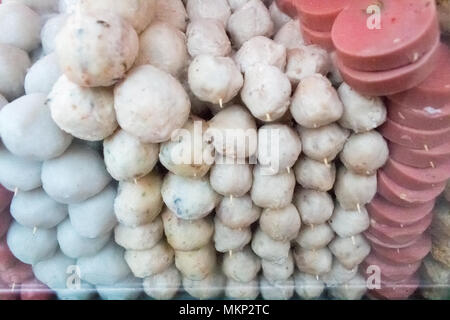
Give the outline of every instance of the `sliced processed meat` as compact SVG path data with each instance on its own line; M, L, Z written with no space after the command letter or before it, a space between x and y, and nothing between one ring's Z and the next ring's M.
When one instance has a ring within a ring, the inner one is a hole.
M309 44L315 44L320 46L330 52L334 50L334 47L332 39L331 34L330 32L322 32L313 30L309 28L302 24L301 27L302 34L306 43Z
M394 143L389 143L390 157L400 163L420 168L425 168L434 167L442 165L447 165L450 161L450 142L446 142L446 143L434 148L427 147L427 148L422 147L421 149L413 149Z
M398 282L394 282L388 281L390 282L382 281L381 284L381 288L376 290L372 290L371 293L375 298L387 299L392 300L403 300L409 297L415 292L419 285L419 278L416 274L408 278Z
M301 0L297 2L297 10L301 20L304 25L313 30L324 32L330 32L333 26L335 20L339 14L351 1L349 0Z
M373 253L371 253L365 260L361 266L362 270L367 271L369 266L375 266L379 268L382 276L389 279L394 281L398 281L402 279L408 278L414 274L419 268L421 264L420 262L417 262L409 264L394 264L380 257Z

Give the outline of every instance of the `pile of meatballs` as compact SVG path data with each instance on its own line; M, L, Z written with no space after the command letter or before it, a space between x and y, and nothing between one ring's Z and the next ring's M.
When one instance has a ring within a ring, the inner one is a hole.
M376 129L386 121L386 109L381 98L361 95L343 82L326 49L304 43L299 21L282 12L275 1L265 0L44 0L3 1L0 5L0 30L10 30L0 34L0 183L14 194L10 209L14 221L6 234L7 245L17 259L31 266L36 278L53 290L59 299L90 299L98 295L103 299L136 299L145 296L156 299L172 299L185 292L196 298L269 299L316 298L361 299L368 288L360 265L370 253L370 245L362 234L371 224L365 205L377 194L377 170L383 166L389 155L387 144Z

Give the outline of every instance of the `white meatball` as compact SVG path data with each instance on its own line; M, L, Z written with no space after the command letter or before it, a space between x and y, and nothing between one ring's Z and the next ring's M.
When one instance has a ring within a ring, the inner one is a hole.
M339 122L344 127L352 130L356 132L364 132L372 130L380 126L385 122L387 113L385 105L380 97L373 97L365 96L352 89L348 84L342 83L339 88L338 91L339 96L344 106L344 112L342 117Z
M161 273L173 264L174 258L174 253L173 249L169 246L165 240L161 240L160 242L150 249L144 250L126 250L124 257L134 276L141 278L145 278L155 274Z
M295 239L297 236L301 226L301 221L300 216L295 206L291 204L281 209L267 209L263 210L262 214L259 221L259 225L264 232L273 239L277 241L289 241Z
M336 174L336 168L334 163L329 164L316 161L306 157L301 157L297 162L294 168L295 175L298 183L303 187L309 189L313 189L319 191L328 191L332 189L335 182Z
M213 272L203 279L199 280L194 280L187 277L183 277L182 282L183 286L187 293L196 298L201 299L211 299L219 297L223 292L225 286L226 278L219 270Z
M335 89L327 78L319 74L314 74L314 75L303 78L295 91L290 109L292 115L297 123L308 128L317 128L334 122L340 119L343 113L343 105Z
M11 191L19 190L26 191L32 190L41 186L41 171L42 163L37 161L29 160L21 157L15 156L8 151L3 145L0 145L0 183L7 189Z
M300 22L297 18L288 22L281 27L274 37L274 41L284 46L287 50L304 47L304 40L301 31Z
M298 271L294 275L295 286L295 290L298 295L303 299L316 299L320 297L325 290L325 286L322 280L314 275L312 275Z
M3 0L4 5L5 4L13 2L19 2L27 6L36 12L42 15L47 14L54 12L56 12L58 8L58 0Z
M294 292L294 282L292 276L286 280L281 280L279 281L269 282L263 275L260 279L260 289L262 297L266 300L289 300L293 296Z
M326 76L329 72L331 68L331 62L328 53L320 47L315 45L310 45L309 46L305 46L288 50L287 57L286 74L293 85L296 85L304 79L315 74L319 74Z
M52 53L42 58L35 63L29 70L26 76L24 85L26 94L36 93L41 92L39 93L49 94L53 86L61 75L57 59L56 54Z
M259 293L259 284L257 279L254 279L248 282L244 283L236 281L228 277L225 289L225 296L230 299L247 300L254 300L258 297Z
M231 13L230 8L226 0L188 0L186 5L186 9L189 17L191 21L193 21L202 18L206 18L215 19L219 21L224 25L226 25Z
M330 221L330 225L335 232L341 237L349 237L354 236L366 230L370 226L370 222L369 215L365 207L362 207L358 210L345 210L340 206L336 205L333 215Z
M48 54L54 52L55 48L55 40L59 32L63 27L67 21L68 15L64 14L60 14L51 17L48 19L42 28L40 36L41 36L42 45L43 53Z
M64 154L57 158L45 161L42 167L42 181L44 190L54 199L59 202L68 204L81 202L97 194L107 186L111 179L106 170L103 160L97 152L84 145L73 144Z
M236 229L249 227L252 224L258 220L261 214L261 208L257 207L252 201L249 195L246 195L242 197L234 198L224 197L221 201L216 209L216 215L222 222L222 223L230 228Z
M0 44L0 93L9 101L16 99L24 94L24 81L27 71L31 64L30 60L26 52L18 48L4 44Z
M0 43L7 44L29 52L38 47L40 43L40 34L41 24L39 15L24 4L15 2L8 3L5 3L0 6L0 30L4 30L0 34Z
M312 250L304 249L298 246L294 249L294 258L296 262L297 268L302 272L307 273L313 275L322 275L327 273L331 270L333 257L331 252L327 247L316 250Z
M51 111L52 117L60 128L74 136L83 140L94 141L102 140L112 134L118 126L114 109L114 98L112 90L108 88L88 88L80 86L72 82L64 74L58 80L53 87L48 97L48 105Z
M34 160L38 160L42 161L60 156L68 148L72 141L72 137L68 134L59 129L52 119L49 108L46 104L46 95L41 93L34 93L17 99L4 107L0 113L0 122L1 134L4 145L15 155Z
M341 285L335 286L330 288L330 295L337 299L344 300L359 300L363 297L367 290L367 283L365 279L361 275L357 274L356 276L347 282Z
M329 273L326 274L322 276L322 280L330 287L338 285L340 285L349 281L355 277L358 272L358 268L357 267L351 268L353 269L348 269L341 264L336 258L333 262L332 268Z
M275 261L277 262L262 259L261 264L263 272L265 278L271 282L273 282L285 280L292 276L294 272L294 261L293 257L292 252L289 252L289 256L285 260L279 261Z
M156 9L156 0L129 0L125 1L107 0L80 0L79 7L82 13L85 14L108 11L121 17L134 27L137 33L141 33L149 24L152 20Z
M166 208L161 215L163 222L165 234L168 242L176 251L191 251L199 249L207 245L212 239L214 231L214 225L211 218L198 219L193 221L189 221L180 219L172 212Z
M254 233L252 241L251 246L254 252L261 258L269 261L278 262L282 262L289 257L290 247L290 241L283 242L274 240L266 234L259 228Z
M331 197L327 192L323 192L314 190L304 189L300 189L295 192L293 200L294 205L296 206L300 214L303 224L308 225L317 225L324 224L332 215L334 208L334 203Z
M111 286L105 285L97 285L95 289L96 289L99 295L102 300L115 300L113 301L122 300L136 300L140 295L142 291L142 280L131 275L124 279L117 282Z
M187 13L184 5L182 0L156 0L156 10L154 20L159 21L166 22L172 25L181 31L185 31L187 22Z
M144 279L143 284L144 292L151 297L158 300L169 300L173 298L178 292L181 285L181 276L178 270L173 265L162 272L158 274L153 275Z
M324 223L322 224L305 226L301 229L299 234L295 241L299 246L305 249L310 250L317 250L325 247L331 242L334 237L334 233L332 228L328 224Z
M236 281L246 283L252 281L256 277L258 273L261 268L261 262L259 258L253 252L250 247L245 247L243 250L235 252L231 254L224 254L222 266L223 273L228 277Z
M31 228L40 228L49 229L55 227L67 217L68 213L67 206L58 203L48 196L43 189L39 188L26 192L20 191L13 197L10 208L11 215L17 222L24 226Z
M358 175L343 167L341 167L338 172L334 191L339 204L346 210L355 209L368 203L371 202L377 191L377 175L368 176Z
M157 172L151 172L150 174L134 182L127 182L123 181L119 183L118 192L114 205L115 212L118 222L129 227L136 227L145 224L151 223L159 214L163 206L162 196L161 198L162 178Z
M135 66L150 64L176 77L184 71L188 63L188 54L185 35L175 27L168 23L164 22L154 22L139 36L139 53L135 63Z
M89 238L95 238L108 233L112 230L117 223L116 217L114 213L114 200L116 196L116 187L112 184L103 189L103 191L83 202L69 205L68 208L70 219L73 227L81 236Z
M115 242L127 250L148 250L152 248L162 239L164 231L162 220L158 216L155 220L148 224L135 227L128 227L121 224L117 225L114 230L114 234Z
M268 122L274 121L279 119L285 114L289 107L291 94L292 90L291 85L286 75L276 67L270 65L260 64L255 64L246 71L245 76L244 85L241 92L241 98L254 117L260 120Z
M215 56L228 56L231 51L231 43L227 35L223 25L220 21L212 19L206 19L200 18L195 20L194 20L188 25L186 33L188 51L191 57L195 57L204 54Z
M342 152L340 158L344 165L349 169L358 174L369 175L375 174L378 169L384 166L389 156L389 151L387 143L381 134L375 131L370 131L365 133L355 134L350 137L345 144Z
M277 1L274 1L270 4L269 9L270 15L272 20L274 24L274 31L277 32L283 26L288 22L292 20L291 19L288 15L281 11L276 2Z
M296 126L302 142L303 150L306 156L317 161L322 161L326 160L329 162L333 161L342 150L346 141L350 134L349 130L345 129L334 123L314 129L313 129Z
M123 130L118 130L111 136L104 140L103 145L103 151L105 163L108 171L114 179L122 181L138 179L146 175L152 171L158 161L159 145L150 143L149 144L143 143L133 136Z
M209 244L199 249L191 251L175 251L175 264L178 270L182 273L184 277L197 281L204 279L213 273L216 266L217 257L216 256L216 252L212 244Z
M251 198L258 207L276 209L283 208L292 202L295 185L295 180L294 171L287 172L287 171L274 175L264 171L264 169L258 165L253 169L254 180L251 192Z
M201 119L194 117L190 117L182 129L178 130L178 133L169 141L162 143L159 152L159 160L164 167L173 173L177 175L189 177L202 177L206 175L209 170L211 165L214 161L214 146L203 138L209 125Z
M271 65L277 67L283 72L286 64L286 51L285 47L264 36L256 36L245 42L239 50L235 53L234 59L244 74L252 66L259 63Z
M253 179L251 166L247 164L237 164L217 163L211 168L210 177L210 183L212 188L218 193L225 196L243 197L251 188Z
M233 42L236 47L241 47L244 42L256 36L264 36L271 37L274 31L274 25L271 19L269 11L260 0L250 0L234 12L228 20L227 29L231 37Z
M180 83L173 77L169 74L150 65L143 65L135 68L129 72L125 80L115 88L114 95L114 99L118 122L123 129L146 143L157 143L169 140L173 132L177 129L181 128L187 120L190 112L190 102L188 96Z
M333 254L339 261L342 265L348 269L353 269L363 261L369 254L371 249L369 244L362 235L358 234L358 235L351 237L345 238L337 237L330 243L329 248Z
M66 13L70 14L74 12L77 6L79 0L59 0L58 8L60 13Z
M230 228L225 225L215 216L214 223L215 228L214 237L214 242L216 251L224 253L227 252L232 252L237 250L241 250L251 241L252 237L252 233L250 228L246 228L234 229Z
M237 158L241 159L250 157L256 153L257 145L257 133L255 120L253 118L242 106L234 105L224 109L215 115L209 122L209 127L206 133L206 139L211 140L217 152L229 158Z
M27 264L34 264L50 257L56 252L58 245L55 229L41 229L33 230L33 228L28 228L23 226L16 222L13 222L10 227L6 237L7 245L16 258Z

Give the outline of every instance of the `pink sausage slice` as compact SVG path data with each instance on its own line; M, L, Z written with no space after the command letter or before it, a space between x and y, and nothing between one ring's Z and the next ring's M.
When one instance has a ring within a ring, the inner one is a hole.
M444 165L444 166L450 164L450 142L449 142L438 147L425 149L426 148L418 149L413 149L406 147L393 143L389 143L390 157L403 164L420 168L430 168L439 166Z
M419 206L411 207L410 208L398 206L388 201L377 195L366 207L370 215L370 217L378 223L391 226L398 227L402 225L407 226L414 224L420 221L429 214L433 210L435 203L434 199L431 201Z
M304 25L313 30L323 32L331 32L333 25L335 20L339 14L352 0L297 0L297 8L300 19Z
M339 57L343 64L349 68L361 71L384 71L403 67L416 62L422 57L429 52L439 38L439 30L436 7L433 0L384 0L380 1L368 0L352 1L339 15L336 19L332 29L332 38ZM376 19L379 11L379 25ZM368 9L375 10L368 13Z
M381 281L381 288L372 290L369 292L376 298L392 300L402 300L406 299L414 294L418 287L420 282L417 273L412 276L406 279L399 281L393 282L395 281Z
M450 176L450 163L445 165L440 166L433 168L416 168L402 164L392 159L389 159L383 169L383 171L388 177L399 185L403 187L415 190L424 190L435 186L447 181Z
M439 41L437 38L432 49L414 63L398 68L385 71L377 71L373 72L367 71L360 71L351 68L344 64L342 60L338 57L336 62L338 67L345 82L360 93L372 96L383 96L398 93L412 88L418 85L428 77L437 64L437 49L439 45Z
M304 25L302 23L301 28L301 30L306 44L314 44L318 45L323 48L329 52L333 51L334 47L333 43L331 39L331 33L329 32L323 32L317 31L310 29Z
M369 266L376 266L380 269L381 273L384 277L393 281L399 281L403 279L411 277L421 266L421 261L409 264L394 264L380 257L373 253L371 253L365 260L362 264L363 272L365 275Z
M385 248L397 249L400 248L405 248L410 246L417 241L417 238L412 240L413 241L403 243L399 243L390 238L385 237L381 235L376 236L369 232L370 231L364 231L364 236L368 239L370 243L378 245Z
M378 192L382 197L396 205L401 206L407 207L411 207L424 204L429 202L438 197L445 189L446 183L436 184L437 185L426 190L419 190L421 191L407 189L401 186L394 181L387 177L383 170L378 170Z

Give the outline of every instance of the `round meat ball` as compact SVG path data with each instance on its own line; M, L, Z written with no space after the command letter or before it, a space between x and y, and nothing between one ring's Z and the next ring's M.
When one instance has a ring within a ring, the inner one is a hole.
M303 187L308 189L312 189L325 192L332 189L336 179L336 168L334 163L324 163L316 161L306 157L301 157L294 166L294 170L297 182Z
M228 277L226 284L225 291L225 295L227 298L241 300L254 300L258 297L259 293L259 286L258 279L254 279L246 283L239 282L232 279Z
M243 197L233 198L228 197L224 197L219 204L216 209L216 216L220 219L223 224L230 228L235 229L244 228L248 227L258 220L261 214L261 209L254 204L249 195L244 195Z
M270 282L263 276L261 276L260 281L260 289L262 297L266 300L289 300L293 296L294 292L294 282L292 277L285 280Z
M177 129L181 128L187 120L190 112L190 103L189 98L181 84L173 77L169 74L150 65L143 65L135 68L129 72L125 80L115 88L114 95L114 99L118 122L123 129L129 133L139 138L142 142L149 143L157 143L169 140L173 132Z
M334 237L334 233L332 228L328 224L324 223L322 224L305 226L301 229L299 234L295 241L299 246L305 249L310 250L317 250L325 247L332 241Z
M202 280L206 278L213 273L216 266L217 260L215 248L212 244L209 244L197 250L189 251L175 251L175 264L178 270L182 273L184 277L196 281Z
M237 47L241 47L244 42L256 36L262 36L271 37L274 32L274 24L271 19L269 11L260 0L250 0L243 5L232 14L228 20L227 30L231 37L233 44Z
M349 210L355 209L360 210L357 208L371 202L377 191L377 175L368 176L356 174L342 166L338 171L337 175L336 184L334 190L337 199L342 208Z
M320 297L325 290L325 286L322 280L315 276L303 272L297 271L294 276L295 286L295 290L298 295L303 299L316 299Z
M294 205L290 204L288 206L281 209L264 209L260 218L259 223L261 230L273 239L277 241L290 241L296 238L300 229L301 225L301 221L299 213Z
M155 299L160 300L169 300L173 298L178 292L181 285L181 276L178 270L173 265L160 273L153 275L144 279L143 284L144 292L149 296Z
M31 65L31 61L26 52L18 48L8 45L0 43L0 93L9 101L16 99L24 94L24 80L28 69Z
M274 41L284 46L288 50L299 48L302 48L304 45L304 40L301 32L301 28L299 19L294 19L296 20L291 20L282 26L279 30L274 37Z
M131 275L128 276L128 277L115 283L115 284L111 286L99 285L95 286L97 291L102 300L137 300L142 291L142 280Z
M352 269L359 265L369 254L371 249L370 245L367 241L362 235L358 234L358 235L351 237L343 238L337 237L330 243L329 248L333 254L339 261L342 265L348 269Z
M348 269L341 264L336 258L333 262L332 268L329 273L326 274L322 276L322 280L326 283L326 285L330 287L340 285L349 281L354 278L357 274L358 273L358 269L357 267L350 269Z
M330 225L335 232L341 237L349 237L354 236L368 229L370 225L370 220L368 212L364 206L357 210L345 210L340 205L336 205L333 215L330 221Z
M294 261L293 256L290 251L288 258L282 261L275 262L262 259L261 264L264 276L269 282L273 282L286 280L291 277L294 272Z
M36 12L42 15L43 15L55 12L58 10L58 0L3 0L4 5L5 4L14 2L18 2L23 4L27 6Z
M274 66L278 68L283 72L286 64L286 51L285 47L264 36L256 36L245 42L239 50L235 54L234 58L243 73L250 69L253 65L261 63Z
M91 141L97 141L102 140L111 135L118 126L114 109L114 98L112 90L108 88L87 88L80 86L73 82L64 75L57 80L49 95L47 103L51 111L52 118L61 129L80 139Z
M68 15L64 14L60 14L51 17L47 20L43 27L42 27L40 36L41 36L42 45L43 53L47 55L55 51L55 41L56 37L59 32L63 27L67 21Z
M0 122L1 134L4 145L14 154L28 159L41 161L51 159L62 155L72 142L72 136L59 129L52 119L50 110L46 104L46 96L42 93L37 93L24 96L12 102L3 108L0 113Z
M116 196L116 187L112 185L109 185L98 194L90 198L83 202L69 205L68 208L70 220L72 225L78 234L84 237L91 238L96 238L109 233L117 223L116 217L114 213L114 200Z
M363 297L367 290L367 283L365 278L358 274L356 276L347 282L341 285L330 287L330 295L337 299L344 300L359 300Z
M58 64L57 57L55 53L51 53L37 61L29 70L25 78L24 86L26 94L36 93L40 93L49 94L54 85L61 75L61 72Z
M317 128L334 122L340 119L343 113L343 105L336 91L328 79L319 73L303 78L296 90L292 99L292 103L290 107L290 111L296 122L302 126L309 128Z
M68 213L67 206L58 203L48 196L43 189L39 188L26 192L22 191L17 193L12 200L10 210L11 214L15 220L25 227L32 228L39 228L50 229L55 227L67 217Z
M177 251L193 251L201 248L207 245L211 241L214 231L214 225L211 218L198 219L193 221L190 221L179 219L173 212L166 208L161 215L164 227L165 235L169 244Z
M162 238L164 233L163 224L161 219L162 218L158 217L154 220L148 224L135 227L128 227L121 224L117 225L114 230L114 238L116 243L123 247L127 250L148 250L154 247Z
M187 13L191 21L194 21L201 18L206 18L215 19L219 21L224 25L226 25L231 13L230 8L226 0L187 0L186 7Z
M204 139L211 141L214 146L216 151L227 158L237 158L241 159L250 157L256 153L257 147L257 132L255 120L253 118L244 108L238 105L234 105L224 109L218 113L208 122L209 126Z
M246 246L243 250L234 252L231 254L224 254L222 265L222 269L224 274L229 278L233 279L234 281L246 283L251 281L256 278L258 273L261 268L261 262L259 258L253 252L250 247Z
M76 266L76 260L68 257L64 255L60 250L52 256L40 261L33 265L33 272L36 278L40 281L46 285L51 289L56 290L60 290L67 289L68 280L69 277L73 277L77 280L79 280L79 274L67 273L71 269Z
M124 257L127 263L135 277L141 278L145 278L162 272L172 265L174 260L174 253L173 249L169 246L165 240L161 240L160 242L150 249L144 250L126 250Z
M176 77L184 71L188 63L188 54L185 35L175 27L168 23L164 22L154 22L139 36L139 53L135 63L135 66L150 64Z
M244 85L241 91L241 98L254 117L262 121L270 122L278 120L285 114L289 107L291 94L292 90L291 85L286 75L276 67L264 64L255 64L246 71L245 76Z
M199 280L194 280L189 278L185 276L182 280L183 286L187 293L193 297L200 299L211 299L219 297L223 292L226 282L226 278L219 270L215 270L203 279Z
M223 25L220 21L213 19L208 19L201 18L194 20L188 25L186 33L187 41L187 48L191 57L195 57L199 55L223 56L228 56L231 52L231 43L227 35Z
M82 202L94 196L104 189L109 183L111 179L106 170L103 160L97 152L86 146L77 144L73 144L65 153L57 158L45 161L42 167L42 181L43 187L47 194L55 200L62 203L69 204Z
M41 173L42 163L37 161L30 160L20 157L18 157L10 153L4 146L0 144L0 183L8 190L16 192L20 190L23 191L29 191L37 188L42 185L41 178Z
M202 177L206 175L214 161L214 146L206 141L204 136L208 126L204 120L194 117L190 117L182 129L179 130L177 135L170 140L161 144L159 154L159 160L164 167L176 175L190 177Z
M107 170L115 180L122 181L127 181L137 179L143 177L152 171L158 161L159 148L158 144L147 143L142 143L140 140L123 130L118 130L111 136L104 140L103 145L103 154Z
M385 105L380 97L373 97L365 96L352 89L348 84L342 83L338 89L338 93L344 107L344 111L342 117L339 122L343 127L350 129L357 133L370 131L380 126L385 122L387 113Z
M342 150L346 141L350 134L350 132L334 123L332 124L324 126L314 129L297 126L297 130L299 133L305 155L314 160L319 161L325 161L332 162Z
M119 183L118 192L117 196L114 202L114 209L118 222L129 227L136 227L141 225L150 223L158 216L162 209L163 203L161 195L162 179L160 175L156 172L151 172L150 174L138 180L131 182L123 181Z
M132 66L138 54L139 42L137 33L130 24L118 16L108 12L96 12L87 14L75 14L69 17L66 23L56 37L56 51L61 69L70 80L81 86L89 87L110 86L119 81Z
M263 166L267 166L273 173L278 173L284 170L288 170L293 167L299 156L302 150L302 143L297 133L293 129L286 125L280 124L268 124L259 128L258 133L258 163Z
M288 50L287 55L286 74L293 85L298 85L302 80L315 74L319 74L326 76L329 72L331 68L331 62L327 51L316 45L311 45L307 46L302 46L299 48L295 48Z
M277 262L281 262L285 261L288 257L290 249L290 242L288 241L285 242L273 240L259 228L255 232L252 239L251 246L254 252L261 258L270 261Z
M16 258L27 264L33 264L50 257L56 252L58 245L56 233L56 229L36 229L25 227L14 221L10 226L10 227L6 237L7 243L9 248Z
M166 22L172 25L181 31L185 31L187 23L187 19L188 19L186 10L182 0L156 0L156 9L155 14L154 21L159 21Z
M101 236L97 238L86 238L79 235L73 227L69 219L67 219L57 226L57 237L60 249L63 253L69 257L77 259L81 257L94 255L102 249L108 242L111 236L109 233L105 235Z
M241 250L250 242L252 237L252 233L250 228L232 229L226 226L215 216L214 223L215 228L214 237L214 242L216 251L224 253L228 251L231 255L232 251Z
M381 134L375 131L371 131L359 134L355 134L350 137L345 144L342 152L340 158L345 166L356 174L371 175L375 174L378 169L384 166L389 156L389 149L387 143Z
M318 276L328 273L331 269L332 265L333 256L331 252L327 247L316 250L308 250L297 246L294 251L294 257L296 264L297 268L302 272Z
M5 31L0 33L0 43L10 45L23 50L29 52L38 47L40 43L40 33L41 27L40 16L35 12L25 5L14 1L15 2L5 3L0 7L0 29Z
M276 1L274 1L270 4L269 9L270 15L274 24L274 29L276 32L283 26L288 22L291 20L290 16L284 13L278 6Z
M241 197L245 195L251 188L253 180L252 169L249 164L237 164L233 163L229 164L225 163L217 163L211 168L210 177L210 183L212 188L218 193L224 196Z

